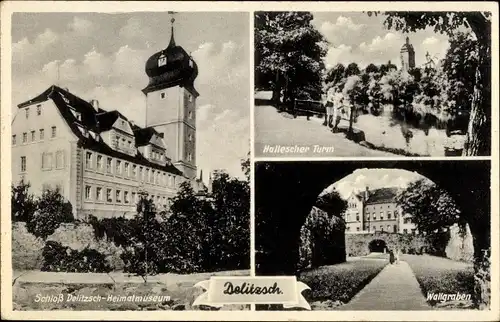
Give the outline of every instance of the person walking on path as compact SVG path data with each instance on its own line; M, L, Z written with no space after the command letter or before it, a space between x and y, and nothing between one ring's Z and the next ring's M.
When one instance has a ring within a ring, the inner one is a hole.
M389 252L389 256L390 264L394 264L395 260L395 258L393 250L390 250Z
M335 91L335 93L332 98L333 104L333 114L332 118L335 123L332 128L332 132L336 132L336 131L341 120L341 115L339 114L339 110L343 108L343 102L342 104L343 96L341 92L340 92L338 88Z
M326 105L325 103L326 111L326 125L330 128L334 127L333 126L333 115L335 107L334 104L334 96L335 90L334 88L330 88L327 92L326 99Z

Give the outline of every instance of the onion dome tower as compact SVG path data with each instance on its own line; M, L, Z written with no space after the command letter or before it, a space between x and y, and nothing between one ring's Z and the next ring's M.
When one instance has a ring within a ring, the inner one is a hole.
M400 56L401 60L402 70L407 71L411 69L415 68L415 53L414 49L412 45L409 41L409 37L406 37L406 41L401 48L400 52Z
M145 71L149 79L148 85L142 90L146 97L146 127L152 127L163 136L167 149L167 154L177 168L182 171L187 178L194 179L197 173L196 164L196 100L199 94L194 87L194 82L198 74L198 67L194 60L182 47L177 45L174 38L174 24L175 20L172 16L171 37L168 46L164 49L152 55L146 62Z

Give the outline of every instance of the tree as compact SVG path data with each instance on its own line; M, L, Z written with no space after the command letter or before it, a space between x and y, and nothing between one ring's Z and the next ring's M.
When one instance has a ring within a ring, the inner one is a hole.
M25 222L29 222L33 216L37 206L37 204L33 195L34 194L29 193L30 183L25 183L22 179L17 186L11 185L11 217L13 222L18 221Z
M368 65L365 69L365 73L369 74L372 73L377 73L379 72L379 68L375 65L372 63Z
M427 234L431 234L437 230L441 230L449 227L456 223L461 223L463 228L463 222L460 222L460 212L457 206L449 194L435 185L435 184L426 179L420 179L411 183L403 192L397 196L397 204L400 206L404 213L408 213L412 215L412 220L419 232L423 232Z
M451 39L460 27L464 27L468 28L474 36L475 49L477 53L477 66L474 72L474 83L473 96L471 104L471 113L467 131L466 145L464 151L464 155L468 156L477 155L490 155L491 151L491 63L491 12L386 12L385 26L389 29L393 28L405 32L413 32L424 29L428 27L433 27L436 32L447 34ZM459 65L467 65L463 63Z
M321 75L324 65L322 58L326 55L326 49L324 37L310 24L314 16L308 12L257 12L255 16L255 55L256 77L263 74L275 74L272 84L273 95L272 100L279 105L282 88L284 88L284 102L291 102L297 97L318 99L321 94Z
M31 219L27 224L28 231L38 237L45 239L55 231L59 227L61 223L69 223L75 221L72 212L72 204L68 201L60 194L59 189L44 191L38 202L37 210Z
M357 96L361 94L360 85L361 79L358 75L353 75L348 77L345 84L342 92L344 96L349 98L350 110L349 127L348 131L350 135L353 131L353 125L355 116L356 108L356 102Z
M325 82L328 86L327 87L329 88L339 84L344 77L345 72L345 68L343 64L339 63L332 68L328 70L325 78Z
M248 268L250 263L250 193L249 182L230 177L228 174L222 171L216 171L214 174L212 194L214 212L216 216L214 223L213 236L213 247L217 253L214 254L218 264L217 267L228 269L239 269Z
M355 63L350 63L345 70L344 75L344 77L348 78L349 76L358 75L360 74L360 70L357 64Z
M332 216L334 215L339 217L347 210L348 202L341 197L337 190L333 190L332 192L325 194L319 196L315 206Z
M383 64L381 65L379 70L382 76L383 76L390 72L395 71L397 70L397 66L391 63L390 59L387 64Z

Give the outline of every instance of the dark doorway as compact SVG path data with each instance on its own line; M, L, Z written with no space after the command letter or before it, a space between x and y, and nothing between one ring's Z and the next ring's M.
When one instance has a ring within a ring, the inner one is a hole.
M370 242L368 246L370 252L378 252L383 253L384 251L387 247L386 243L384 240L376 239Z

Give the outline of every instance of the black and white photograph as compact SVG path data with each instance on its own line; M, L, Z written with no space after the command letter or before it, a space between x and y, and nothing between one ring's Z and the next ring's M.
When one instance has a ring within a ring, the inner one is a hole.
M448 161L295 161L255 162L255 258L257 275L292 275L309 287L303 294L313 310L371 311L491 310L491 254L490 161ZM282 305L262 305L257 310L283 310Z
M254 115L255 119L255 156L260 157L400 157L489 156L491 149L491 12L411 11L317 12L261 12L254 13L255 63Z
M97 310L134 311L215 309L210 307L193 307L192 303L204 290L193 285L214 275L250 275L249 80L249 14L244 12L164 12L99 13L13 13L12 18L12 48L11 193L13 310ZM249 305L230 305L221 309L241 310L249 309Z

